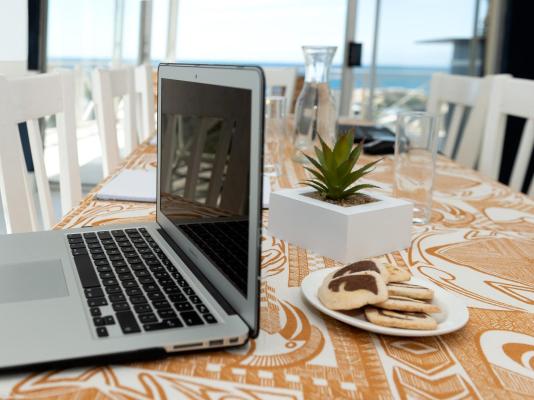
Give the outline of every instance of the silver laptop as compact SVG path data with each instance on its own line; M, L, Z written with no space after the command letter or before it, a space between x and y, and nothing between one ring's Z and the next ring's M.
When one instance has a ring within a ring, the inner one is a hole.
M158 87L158 149L156 222L150 223L0 236L0 369L51 367L58 363L84 363L159 356L182 351L240 345L258 334L263 108L264 80L261 68L224 66L164 64L159 66Z

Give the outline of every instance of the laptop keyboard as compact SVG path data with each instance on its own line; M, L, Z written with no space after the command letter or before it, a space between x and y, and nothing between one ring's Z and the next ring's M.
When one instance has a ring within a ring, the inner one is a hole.
M146 332L216 323L216 319L162 251L145 228L92 232L80 234L68 234L67 237L98 338L109 336L108 327L118 324L123 334Z

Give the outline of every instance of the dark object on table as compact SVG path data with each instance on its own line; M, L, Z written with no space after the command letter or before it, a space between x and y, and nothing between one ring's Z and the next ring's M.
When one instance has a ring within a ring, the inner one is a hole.
M354 131L354 141L357 143L364 141L364 154L376 155L391 154L394 154L395 135L389 128L379 125L369 126L338 124L337 129L338 134L342 132L350 131Z

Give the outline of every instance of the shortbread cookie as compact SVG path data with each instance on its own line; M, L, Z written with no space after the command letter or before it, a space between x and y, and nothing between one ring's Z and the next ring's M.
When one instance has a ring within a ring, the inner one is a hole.
M433 298L434 294L433 290L429 288L423 286L407 283L390 283L387 285L389 296L397 296L408 297L413 299L426 300L430 300Z
M368 304L385 301L387 298L387 290L386 285L381 276L377 273L373 271L367 271L356 274L344 275L335 278L333 277L335 273L328 275L323 282L318 291L318 296L322 303L328 308L334 310L348 310L358 308Z
M437 321L427 314L423 313L401 312L388 310L378 309L374 307L366 307L364 311L368 321L377 325L389 327L405 329L428 330L433 330L437 328Z
M411 274L407 270L391 264L385 264L386 269L389 274L389 278L388 282L402 282L407 281L411 279Z
M368 271L372 271L380 274L384 281L387 284L389 275L385 267L371 260L363 260L348 265L339 269L333 274L333 278L337 278L341 276L353 274Z
M413 312L436 313L440 312L441 310L437 305L425 302L425 301L399 296L392 296L390 295L386 301L374 304L376 307L391 310Z

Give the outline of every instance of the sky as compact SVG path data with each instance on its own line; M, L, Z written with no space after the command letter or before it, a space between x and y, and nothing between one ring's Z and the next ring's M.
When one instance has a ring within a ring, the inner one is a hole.
M178 61L229 61L279 63L302 63L301 46L306 44L339 46L333 63L338 64L342 61L342 46L345 28L346 0L180 0L176 52ZM449 65L452 54L452 46L447 44L422 44L416 42L424 39L471 37L473 30L475 0L382 0L381 7L377 59L379 65L441 67ZM49 0L49 58L110 58L112 53L114 0ZM363 43L363 65L370 64L376 0L358 0L358 15L356 23L356 40ZM135 59L137 54L140 0L125 0L125 22L123 34L123 54L125 58ZM152 37L152 59L161 59L165 56L168 0L153 0Z

